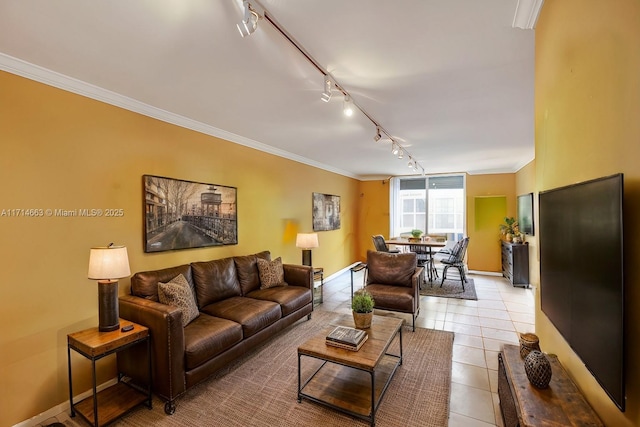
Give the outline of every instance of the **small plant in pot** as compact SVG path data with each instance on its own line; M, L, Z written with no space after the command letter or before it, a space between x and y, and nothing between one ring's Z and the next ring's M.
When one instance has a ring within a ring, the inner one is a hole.
M352 310L355 326L357 329L368 329L371 325L373 314L373 310L375 303L372 295L363 288L355 292L352 299Z
M414 229L410 232L412 236L410 239L410 240L415 241L420 241L423 231L418 229Z

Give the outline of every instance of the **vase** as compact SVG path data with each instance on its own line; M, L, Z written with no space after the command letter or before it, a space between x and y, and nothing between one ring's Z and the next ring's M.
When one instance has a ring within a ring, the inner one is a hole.
M373 316L373 312L365 313L360 313L353 311L354 324L357 329L366 329L371 327L372 320Z
M520 354L523 359L528 355L531 351L536 350L540 351L539 343L539 339L536 334L530 333L524 333L520 335L519 341L520 343Z
M552 376L552 371L551 364L543 353L537 350L532 350L525 359L524 364L525 372L531 384L540 389L544 389L548 387Z

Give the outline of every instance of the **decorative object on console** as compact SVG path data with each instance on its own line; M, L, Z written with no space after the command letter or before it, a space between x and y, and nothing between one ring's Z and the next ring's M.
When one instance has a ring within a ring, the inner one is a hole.
M340 196L317 193L313 193L313 205L312 209L313 231L326 231L340 229Z
M302 265L312 266L312 262L311 249L319 247L318 238L317 233L297 233L296 246L297 247L302 249Z
M530 333L522 333L519 338L520 346L520 354L523 359L528 355L531 351L536 350L540 351L539 343L539 339L536 334Z
M352 300L352 309L355 326L359 329L366 329L371 327L375 302L372 295L364 289L361 289L354 292Z
M150 175L143 175L144 189L145 216L144 220L145 252L158 252L172 250L237 244L237 189L233 187L194 182Z
M114 246L112 242L108 247L95 247L90 249L88 276L89 279L98 280L99 316L99 332L105 332L117 330L119 326L118 285L118 279L127 277L131 274L128 259L128 254L125 246Z
M542 389L547 388L552 376L552 371L550 362L542 352L537 350L533 350L525 357L524 364L525 372L531 384L538 388Z

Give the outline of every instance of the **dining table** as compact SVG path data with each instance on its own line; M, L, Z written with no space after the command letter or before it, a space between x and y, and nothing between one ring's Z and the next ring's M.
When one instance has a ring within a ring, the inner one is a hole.
M413 239L398 237L394 237L385 241L386 245L407 246L418 246L427 249L426 254L427 252L429 259L428 258L427 276L430 283L437 277L437 272L435 268L434 258L433 257L434 253L433 248L442 248L446 246L446 241L425 237L418 239Z

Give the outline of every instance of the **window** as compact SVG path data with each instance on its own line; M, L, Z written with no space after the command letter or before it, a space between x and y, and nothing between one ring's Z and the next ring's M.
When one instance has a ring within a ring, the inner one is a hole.
M428 234L446 234L448 240L459 240L465 233L465 192L463 175L412 178L393 178L391 189L391 236L397 236L418 228Z

